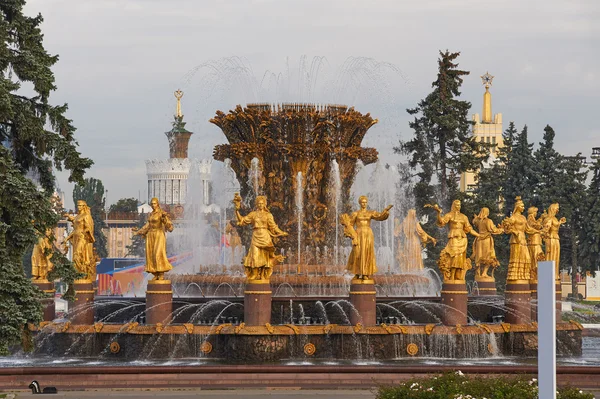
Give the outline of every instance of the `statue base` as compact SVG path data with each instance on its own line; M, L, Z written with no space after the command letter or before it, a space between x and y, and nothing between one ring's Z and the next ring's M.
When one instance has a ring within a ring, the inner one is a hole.
M530 288L531 292L530 301L531 299L531 320L537 322L537 311L538 307L537 294L537 280L530 280L529 283Z
M350 322L354 325L360 323L364 326L372 326L376 325L376 292L374 282L372 279L365 280L357 279L353 279L351 283L349 296L350 302L356 310L350 313Z
M442 318L443 325L453 326L454 325L467 325L468 321L467 316L467 296L468 294L465 281L463 280L449 280L443 282L441 293L441 304L446 305L443 309Z
M244 323L249 326L261 326L271 322L271 313L272 293L270 284L268 280L251 280L246 283L244 294Z
M93 286L92 281L88 279L74 280L75 301L69 303L69 308L70 320L72 324L77 324L92 325L94 322L94 296L95 292Z
M478 279L476 276L475 279L476 283L477 281L478 293L479 296L493 296L497 295L496 283L494 278L488 278Z
M39 280L32 280L33 284L46 294L51 295L51 297L42 299L41 301L43 308L43 321L52 321L56 318L55 311L55 302L54 293L55 295L54 283L49 281L45 279Z
M555 299L556 305L555 303L556 309L555 308L556 313L556 323L562 323L562 289L561 280L556 278L555 283Z
M526 324L531 323L531 292L529 280L508 280L506 285L505 296L505 303L507 310L505 320L507 323L514 324Z
M170 280L150 280L148 283L146 293L146 324L155 324L159 323L166 324L171 320L173 310L172 307L172 286Z

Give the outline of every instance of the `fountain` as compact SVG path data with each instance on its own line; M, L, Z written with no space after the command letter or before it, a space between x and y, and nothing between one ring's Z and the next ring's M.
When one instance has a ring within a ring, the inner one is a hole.
M462 270L442 258L443 283L435 272L422 268L420 245L434 240L423 231L414 213L395 228L389 202L395 203L395 188L381 193L369 193L375 212L371 218L383 221L369 233L379 245L373 249L380 267L378 273L353 268L354 278L346 274L346 262L354 247L344 235L352 237L361 227L352 223L352 186L360 168L377 162L377 150L361 147L362 138L378 120L346 106L286 103L239 106L226 114L218 110L211 122L220 127L230 143L214 147L214 158L225 163L225 172L235 174L240 189L233 202L223 197L218 222L221 233L237 228L244 254L256 255L252 235L257 233L256 211L269 216L280 228L267 224L274 246L266 266L246 261L242 264L215 261L209 250L190 257L194 267L184 267L186 274L154 272L156 279L150 282L145 305L143 299L96 297L92 304L73 310L95 315L93 322L77 324L76 320L48 320L35 328L38 354L84 356L96 356L126 360L139 359L208 358L226 362L268 362L291 358L354 359L391 359L421 357L460 358L484 358L502 355L534 356L537 349L537 324L530 318L529 297L521 285L514 289L520 296L505 303L498 295L468 295ZM582 346L580 323L558 323L559 354L580 355ZM378 186L392 186L385 173L394 174L394 170L377 164ZM395 248L411 255L400 253L405 273L394 265ZM235 227L226 216L233 215L238 225L252 224L254 229ZM403 240L396 248L393 237L402 233ZM443 256L453 256L452 242ZM504 323L499 319L504 316L518 322ZM359 202L367 213L366 197Z

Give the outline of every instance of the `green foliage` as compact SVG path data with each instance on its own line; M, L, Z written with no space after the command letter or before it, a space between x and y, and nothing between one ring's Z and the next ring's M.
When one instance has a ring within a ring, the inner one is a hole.
M115 212L130 213L137 213L137 209L138 203L137 199L133 198L121 198L116 203L111 205L109 209L109 213Z
M581 264L583 269L595 274L595 271L600 264L600 158L590 168L592 178L589 186L587 189L587 199L583 207L586 211L579 237L580 241L580 248Z
M506 174L503 186L504 211L507 217L512 212L516 197L520 195L525 203L530 205L536 181L535 168L535 161L533 155L533 144L529 144L527 125L522 130L514 139L511 150L507 158Z
M423 212L423 206L428 203L437 202L447 211L451 203L459 195L458 182L462 172L480 169L488 157L490 145L476 141L470 132L473 124L467 115L472 104L458 99L463 78L470 73L459 69L455 61L461 53L439 52L437 79L432 83L433 91L413 109L408 109L407 113L416 117L408 124L414 131L414 136L410 141L400 142L399 147L394 148L394 152L409 155L409 166L415 170L417 180L414 186L415 206L420 217ZM428 264L437 257L445 239L441 230L435 228L435 217L429 214L429 221L424 227L431 235L442 240L436 248L428 247Z
M499 399L538 399L538 388L536 379L528 380L524 378L502 377L483 377L471 378L459 372L455 373L448 373L441 376L423 379L414 379L394 387L381 387L377 393L377 399ZM559 389L557 399L593 399L593 395L569 387Z
M533 204L541 210L546 209L552 203L557 201L559 187L558 182L559 178L558 173L558 169L563 160L563 156L554 149L554 144L555 132L548 124L544 130L543 141L539 143L539 148L534 152L535 162L535 171L537 178L536 185L536 196Z
M107 245L107 241L102 229L106 227L103 216L104 216L105 204L105 190L101 180L93 178L86 178L84 184L76 184L73 190L73 202L76 204L78 200L84 200L90 209L92 218L94 223L94 237L95 239L94 248L100 258L104 258L108 256Z
M66 115L67 105L52 106L49 102L50 92L56 89L51 68L59 57L47 54L42 43L43 36L40 29L42 16L28 17L23 14L24 0L0 1L0 114L0 207L0 354L6 354L10 345L29 342L26 323L38 323L41 319L40 299L44 296L26 276L23 267L23 257L35 242L38 234L55 225L59 217L52 209L50 198L54 190L54 179L52 168L70 170L69 181L81 182L85 171L93 162L80 156L74 136L75 129ZM34 177L40 188L29 178L27 174ZM23 93L32 93L29 97Z

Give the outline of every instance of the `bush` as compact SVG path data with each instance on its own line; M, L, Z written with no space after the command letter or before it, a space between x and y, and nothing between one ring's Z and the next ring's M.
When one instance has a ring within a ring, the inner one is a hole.
M459 372L445 374L441 376L424 379L414 379L394 387L382 387L378 390L377 399L538 399L538 388L536 379L529 380L522 378L503 377L485 378L481 377L470 378ZM556 399L594 399L594 395L572 388L561 388Z

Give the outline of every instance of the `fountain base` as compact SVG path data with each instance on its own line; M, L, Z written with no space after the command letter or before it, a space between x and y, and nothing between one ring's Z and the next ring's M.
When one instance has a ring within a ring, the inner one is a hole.
M451 327L438 325L383 325L369 327L333 325L309 326L288 325L236 326L228 324L205 326L187 324L158 326L142 325L135 323L123 324L70 325L63 323L44 324L36 329L36 353L59 356L68 351L70 356L114 358L124 360L190 358L213 358L223 362L236 363L268 362L294 358L299 359L319 358L326 359L392 359L414 357L464 358L482 358L498 356L537 356L537 324L511 325L506 323ZM582 353L582 326L574 322L557 325L557 353L566 356L576 356ZM52 340L44 339L48 334L53 334ZM87 344L80 345L82 337Z

